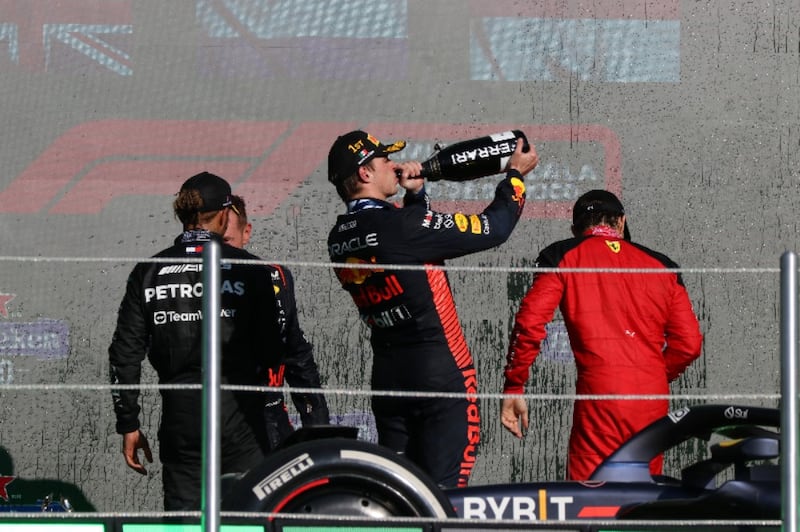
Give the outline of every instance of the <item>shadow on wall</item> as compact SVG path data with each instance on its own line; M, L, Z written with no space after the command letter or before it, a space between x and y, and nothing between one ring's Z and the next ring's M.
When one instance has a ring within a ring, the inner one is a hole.
M0 447L0 512L92 512L97 510L79 488L73 484L53 479L25 479L14 475L14 466L12 457L5 448Z

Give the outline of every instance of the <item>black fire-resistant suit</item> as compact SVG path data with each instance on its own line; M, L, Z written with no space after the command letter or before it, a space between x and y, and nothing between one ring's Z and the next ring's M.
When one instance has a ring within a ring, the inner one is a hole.
M201 257L203 245L213 238L220 242L222 259L258 259L248 252L223 244L218 236L205 230L185 231L173 245L154 256L158 259L176 258L167 262L147 262L136 265L128 279L125 295L120 305L116 329L109 350L111 384L140 384L142 361L146 355L158 375L159 384L197 384L202 382L202 264L182 260ZM223 384L263 386L270 383L268 375L284 362L289 343L303 338L292 308L282 308L274 285L276 269L258 265L222 264L220 330L222 349L221 371ZM161 389L163 404L159 434L159 454L163 467L165 510L197 510L200 502L202 403L201 391ZM261 462L272 442L265 421L265 407L276 395L244 391L222 390L221 398L222 473L245 471ZM139 390L115 390L113 394L117 433L123 434L139 429Z

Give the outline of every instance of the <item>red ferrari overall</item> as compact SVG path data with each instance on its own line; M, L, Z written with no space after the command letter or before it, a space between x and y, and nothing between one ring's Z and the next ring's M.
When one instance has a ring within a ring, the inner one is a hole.
M576 394L597 395L667 395L669 386L701 352L702 336L689 298L679 273L538 272L518 311L507 359L504 393L522 394L532 364L546 335L545 328L559 306L566 325L577 368ZM668 400L588 400L576 401L569 445L568 478L574 480L588 479L598 465L634 433L667 413ZM598 226L586 231L582 236L554 243L541 252L536 265L542 268L609 268L664 269L678 267L668 257L622 238L610 227ZM651 471L656 475L662 471L663 457L651 462Z

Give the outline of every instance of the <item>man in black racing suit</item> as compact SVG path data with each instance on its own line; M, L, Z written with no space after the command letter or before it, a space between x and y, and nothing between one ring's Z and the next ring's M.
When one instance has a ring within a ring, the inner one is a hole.
M307 340L299 324L293 277L289 269L278 265L268 265L276 299L276 308L280 329L284 331L286 349L285 362L276 368L268 368L267 377L269 386L281 389L286 381L291 387L308 388L321 388L321 381L317 365L313 355L313 347ZM270 450L277 448L294 430L289 418L282 390L266 394L264 413ZM299 392L291 391L292 401L299 414L303 426L327 425L331 422L326 399L322 393ZM224 238L225 243L238 248L243 248L249 243L252 232L252 224L248 219L246 203L243 197L231 194L231 212Z
M268 265L276 297L278 321L285 338L285 363L267 369L267 385L280 390L267 393L263 415L267 429L270 450L274 450L295 430L289 418L282 390L286 381L290 387L301 388L321 388L320 376L313 355L313 346L306 338L299 325L294 290L294 281L290 270L278 265ZM331 424L326 398L321 393L299 392L292 390L290 395L300 418L303 427Z
M443 487L465 486L474 465L479 435L479 411L476 399L467 394L478 392L475 368L458 319L447 276L442 269L423 266L442 265L444 260L495 247L508 239L521 214L525 199L524 175L534 169L538 161L534 148L524 153L520 141L508 164L506 177L498 184L493 202L480 214L441 213L431 210L421 174L421 163L414 161L399 163L389 160L388 155L405 147L403 141L386 146L364 131L354 131L339 137L329 151L329 178L347 205L347 213L339 216L327 240L332 262L359 265L363 268L335 268L342 287L350 293L363 321L370 327L373 353L372 390L412 392L406 397L373 395L372 404L380 444L407 455ZM406 190L402 209L386 201L398 191L398 185ZM443 392L457 394L452 397L413 397L413 392ZM381 265L418 265L417 269L392 269Z
M184 231L172 246L154 256L175 261L137 263L129 277L109 352L111 384L139 384L142 361L146 355L157 373L160 385L198 384L202 382L202 264L184 260L200 258L203 246L213 239L220 242L222 257L228 259L258 259L253 254L221 243L229 213L231 189L225 180L206 171L187 179L174 202L175 215L183 222ZM221 384L264 386L268 369L278 367L284 360L286 333L280 324L270 269L262 266L224 263L222 267L220 330L222 349ZM199 509L201 500L202 400L201 390L161 389L162 405L161 425L158 432L164 491L164 508L168 511ZM265 394L256 392L221 390L221 473L243 472L261 463L269 446L263 415ZM140 449L148 461L153 461L149 443L140 428L139 389L112 390L117 432L123 435L123 454L128 466L142 475L147 471L139 458Z

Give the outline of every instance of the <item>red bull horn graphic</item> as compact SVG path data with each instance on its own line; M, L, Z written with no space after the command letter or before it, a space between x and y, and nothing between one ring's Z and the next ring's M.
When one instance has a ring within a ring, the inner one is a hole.
M384 272L383 268L353 268L343 267L341 268L335 268L336 275L342 285L345 286L354 284L359 285L363 284L368 277L375 273ZM349 257L345 260L345 264L353 264L364 265L377 263L375 257L372 257L369 262L356 257Z
M523 181L515 177L511 179L511 184L513 188L514 192L512 198L520 207L524 206L525 198L525 186Z

